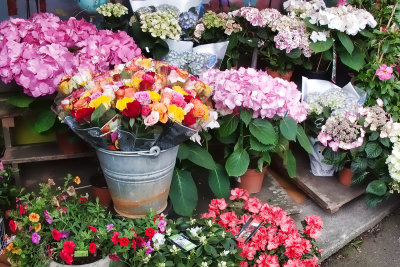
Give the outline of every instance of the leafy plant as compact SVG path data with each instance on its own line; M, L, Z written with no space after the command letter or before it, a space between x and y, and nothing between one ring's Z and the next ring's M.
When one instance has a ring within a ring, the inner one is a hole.
M23 189L19 188L15 185L15 181L12 176L13 174L14 173L19 171L17 170L8 165L4 166L3 165L0 159L0 214L2 214L8 209L15 208L16 198L23 193Z

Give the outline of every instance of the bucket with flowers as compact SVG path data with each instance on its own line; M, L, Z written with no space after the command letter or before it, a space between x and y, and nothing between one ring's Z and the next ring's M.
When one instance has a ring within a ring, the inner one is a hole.
M207 85L188 73L164 62L139 57L124 65L117 65L114 70L100 74L85 72L64 78L60 85L61 91L65 94L57 106L58 115L80 136L95 148L113 200L115 210L122 215L130 217L144 216L150 208L160 213L167 205L167 200L179 144L187 140L215 118L208 115L213 106L206 102L211 93L211 88Z

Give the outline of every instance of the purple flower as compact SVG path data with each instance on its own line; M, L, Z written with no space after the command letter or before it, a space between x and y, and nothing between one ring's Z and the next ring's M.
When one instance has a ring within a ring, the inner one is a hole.
M166 224L167 226L167 221L162 220L158 223L158 227L160 231L160 232L164 232L165 230Z
M151 247L150 242L150 240L148 240L145 245L145 248L147 248L146 252L144 253L149 254L155 250Z
M113 224L110 224L106 226L107 228L107 232L110 232L113 228Z
M70 233L71 232L65 232L61 231L61 238L68 238L68 237Z
M50 215L48 211L46 210L44 213L46 222L49 224L52 224L53 220L53 219Z
M39 236L36 232L32 234L32 242L36 244L39 244L40 238L41 240L40 234Z

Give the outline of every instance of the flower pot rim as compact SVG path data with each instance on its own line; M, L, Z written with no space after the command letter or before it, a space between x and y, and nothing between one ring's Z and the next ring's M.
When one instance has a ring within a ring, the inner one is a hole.
M91 263L89 263L78 265L73 265L75 264L70 265L62 263L59 263L55 261L52 259L49 265L50 267L67 266L74 266L89 267L93 266L93 265L93 264L97 264L101 263L102 264L106 264L111 262L111 260L108 255ZM98 265L94 265L95 266L97 266ZM106 266L108 266L107 264Z

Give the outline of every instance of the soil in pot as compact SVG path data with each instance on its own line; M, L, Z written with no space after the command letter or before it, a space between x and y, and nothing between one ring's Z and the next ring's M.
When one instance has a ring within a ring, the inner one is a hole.
M351 186L351 181L353 177L354 174L350 168L345 168L340 171L338 176L340 183L346 186Z
M259 170L253 169L248 169L245 173L245 174L241 176L238 182L238 187L246 190L250 193L257 193L261 190L264 178L265 173L267 169L267 166L265 166L262 172L257 171Z

